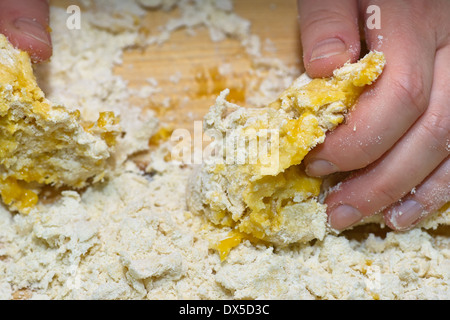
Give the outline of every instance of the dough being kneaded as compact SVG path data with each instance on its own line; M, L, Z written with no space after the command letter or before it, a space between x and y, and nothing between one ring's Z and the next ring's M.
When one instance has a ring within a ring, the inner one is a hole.
M213 151L211 157L205 161L192 177L188 189L188 205L190 210L196 213L203 214L215 225L232 229L229 236L216 245L222 258L243 239L266 241L281 246L323 238L327 230L326 206L318 201L322 183L321 179L307 176L301 161L311 149L324 141L326 132L332 130L344 120L344 115L356 102L364 87L373 83L382 72L385 64L384 54L377 52L371 52L355 64L347 64L335 71L331 78L311 80L306 74L299 77L276 101L264 108L244 108L226 101L228 91L224 91L204 119L204 131L215 139L209 147Z
M100 180L104 175L117 135L120 131L117 118L110 112L101 112L97 123L82 122L79 111L70 112L62 106L54 105L46 99L43 92L37 85L28 53L14 48L4 36L0 34L0 194L4 203L14 210L26 213L37 203L39 190L43 185L66 186L77 188L84 187L87 183Z

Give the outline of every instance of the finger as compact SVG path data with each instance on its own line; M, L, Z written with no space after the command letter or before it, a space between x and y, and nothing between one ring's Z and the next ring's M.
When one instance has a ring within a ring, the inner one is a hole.
M14 46L29 53L33 62L39 62L49 59L52 53L52 49L51 40L49 32L49 5L47 0L17 0L13 1L5 0L0 0L0 32L4 34Z
M419 186L415 188L415 192L408 195L403 199L384 211L385 220L388 226L395 230L406 230L412 227L429 215L429 214L437 211L446 203L450 201L450 159L447 157L441 165ZM449 149L448 143L450 126L450 113L447 106L450 96L447 89L450 78L444 70L450 69L450 44L445 47L437 51L435 67L437 74L431 98L431 103L441 104L447 113L438 115L444 126L444 136L447 131L447 153Z
M422 183L449 155L450 119L450 110L447 105L450 100L450 93L447 89L450 77L446 70L450 69L450 46L437 51L435 65L436 71L433 81L433 87L429 107L423 115L396 145L379 160L353 176L341 184L340 188L331 193L326 200L329 208L329 219L330 225L337 229L343 229L359 221L364 217L374 214L398 201L411 190ZM410 222L405 218L397 222L399 227Z
M394 145L406 132L425 110L428 104L433 74L436 43L434 37L430 37L425 31L416 31L415 26L419 13L411 9L401 1L390 1L382 0L376 2L381 8L381 29L367 30L366 36L370 50L384 51L387 62L383 73L374 85L366 90L360 97L356 107L350 112L346 122L328 135L326 141L311 152L305 159L308 174L315 176L321 176L340 171L350 171L362 168L378 159Z
M338 1L332 0L299 0L298 4L301 34L303 50L304 54L303 59L307 73L312 77L324 77L332 75L333 70L343 65L348 61L354 62L358 59L360 51L360 39L359 35L357 1L355 0L342 0Z
M450 201L450 158L447 158L427 179L410 194L397 203L385 210L384 215L386 223L392 229L400 231L407 230L414 226L432 213L436 212L447 203Z

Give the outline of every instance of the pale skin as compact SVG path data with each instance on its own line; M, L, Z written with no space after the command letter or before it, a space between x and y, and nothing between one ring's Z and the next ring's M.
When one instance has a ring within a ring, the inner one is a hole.
M355 224L365 217L378 213L383 214L387 225L395 230L407 230L450 201L450 105L450 0L299 0L298 4L305 66L307 73L312 77L326 77L346 62L358 60L361 52L360 38L364 35L368 49L381 51L385 54L387 65L379 80L362 94L357 105L349 114L344 124L328 135L325 143L313 150L305 159L308 174L312 176L323 176L337 172L353 172L350 176L329 194L326 200L330 226L341 231ZM6 35L13 45L29 53L35 63L49 59L52 53L51 38L49 32L49 8L47 0L0 0L0 32ZM369 5L377 5L380 9L380 29L367 29L366 22L370 15L366 10Z
M0 33L4 34L14 46L28 52L33 62L41 62L49 59L52 54L52 49L49 25L49 7L48 0L0 0Z
M357 105L347 118L345 123L329 135L324 143L309 154L305 160L308 173L313 176L322 176L337 172L355 172L326 198L330 226L343 230L365 218L379 212L383 214L387 225L396 230L408 230L425 217L438 210L450 200L450 161L449 157L450 121L450 0L320 0L298 0L306 72L313 77L331 76L333 70L348 61L356 61L360 54L360 34L358 24L364 25L362 31L369 50L383 51L387 62L384 72L376 83L362 94ZM368 29L366 22L370 15L366 11L371 4L380 7L381 19L380 29Z

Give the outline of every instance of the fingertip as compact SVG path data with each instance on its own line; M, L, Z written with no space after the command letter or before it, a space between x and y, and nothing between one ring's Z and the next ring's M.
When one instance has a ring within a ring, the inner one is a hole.
M392 229L398 231L405 231L413 227L420 219L426 215L426 212L423 207L419 202L410 199L402 202L397 203L387 210L384 214L386 224Z
M304 56L305 68L308 75L313 78L332 77L334 70L341 67L346 63L352 63L358 61L360 50L360 46L359 42L348 44L343 40L337 37L323 40L316 43L310 51L310 54Z
M321 177L334 173L339 172L340 170L336 165L329 161L320 159L313 159L311 160L307 159L310 161L305 161L305 166L306 164L305 170L308 175L312 177Z
M298 2L301 39L304 53L303 60L307 74L312 77L327 77L331 76L334 70L342 66L347 62L355 62L359 57L361 47L358 20L358 4L356 0L344 0L340 1L330 0L302 0Z
M25 31L20 29L15 28L11 28L8 32L4 32L10 42L17 48L24 51L28 52L33 63L37 63L42 62L48 60L51 56L53 51L52 46L50 34L46 31L37 31L33 32L29 30Z
M52 55L53 51L51 44L49 45L44 45L38 42L34 41L28 41L22 49L28 52L33 63L38 63L43 62L49 60Z
M450 160L448 157L419 185L412 190L409 194L399 201L386 208L383 212L385 223L392 229L398 231L407 231L414 227L429 216L441 212L448 212L449 208L450 194L449 188Z
M334 229L339 230L343 230L361 221L363 216L359 210L352 206L347 204L342 204L338 206L331 209L328 213L328 222L330 226Z
M49 8L48 1L44 0L37 1L21 0L17 0L13 2L5 1L0 1L0 32L3 33L14 46L24 51L28 52L33 62L41 62L49 59L52 54L52 47L49 24Z

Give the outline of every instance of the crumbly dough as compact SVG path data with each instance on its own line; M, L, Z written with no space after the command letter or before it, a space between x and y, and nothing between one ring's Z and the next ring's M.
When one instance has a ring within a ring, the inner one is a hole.
M16 210L27 213L37 202L36 188L43 185L64 186L79 188L84 187L88 181L97 181L102 179L105 174L109 157L117 135L119 132L118 121L112 112L102 112L95 123L81 122L79 110L71 112L62 106L54 105L46 99L43 92L37 85L33 72L29 55L13 47L4 35L0 35L0 192L3 202Z
M121 126L126 134L118 136L114 158L116 170L108 173L109 178L80 190L66 190L51 201L40 202L26 215L13 213L6 206L0 205L0 299L334 299L450 299L450 237L438 224L450 224L449 206L417 228L402 233L392 232L377 225L340 234L326 233L323 239L281 247L262 241L252 243L244 238L222 262L214 244L227 237L229 227L218 228L202 215L194 214L186 208L186 186L193 171L193 166L166 160L174 145L169 140L149 152L148 141L159 128L154 115L130 103L129 99L135 91L128 88L126 81L112 71L120 62L124 48L142 44L142 35L138 33L139 26L128 23L145 14L136 1L83 0L82 26L80 30L66 29L67 11L59 5L50 7L54 51L51 62L34 67L38 82L49 100L65 105L70 110L79 109L84 119L97 120L99 112L110 110L120 116ZM249 22L224 6L228 1L200 0L162 0L161 9L175 5L176 28L193 28L198 25L220 29L224 26L222 32L240 40L256 54L257 36L250 33ZM255 60L255 74L263 70L259 83L248 95L248 104L257 105L272 101L299 75L299 70L292 70L278 60L252 56ZM132 157L146 152L148 166L145 171ZM173 25L173 21L160 28L163 35L158 40L167 39L167 32Z
M234 231L217 246L224 258L231 247L239 244L240 240L250 237L266 241L281 246L323 238L327 230L326 217L326 206L317 200L321 190L322 179L307 176L301 163L306 154L313 148L324 141L326 132L334 128L343 121L345 112L351 108L366 85L372 84L382 72L385 63L384 54L376 52L370 52L357 63L347 64L334 72L332 78L311 80L306 74L301 76L274 102L265 108L243 108L226 101L227 92L223 92L204 119L204 132L212 132L215 139L211 147L216 152L194 175L189 186L188 205L193 212L205 214L211 222L220 226L231 227Z

